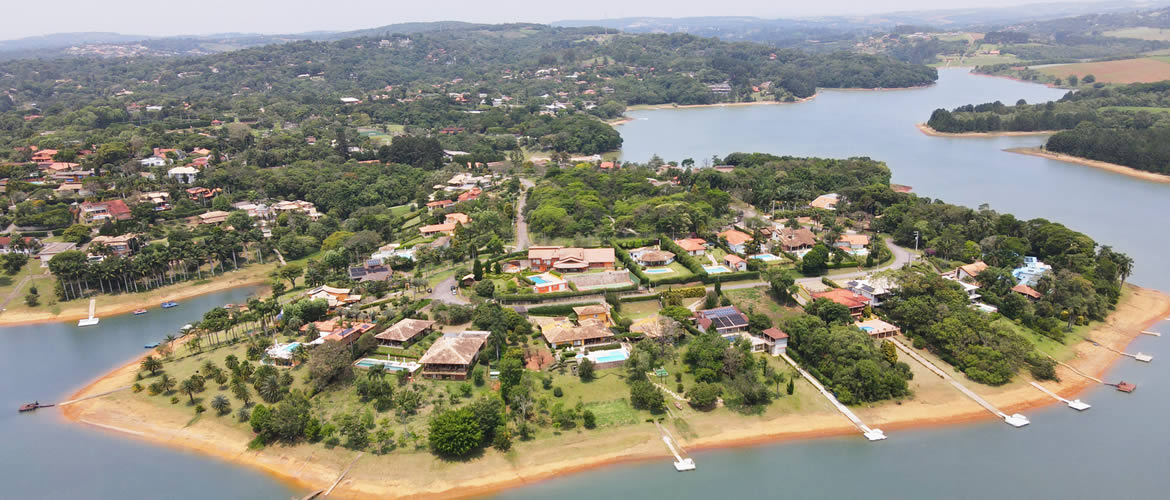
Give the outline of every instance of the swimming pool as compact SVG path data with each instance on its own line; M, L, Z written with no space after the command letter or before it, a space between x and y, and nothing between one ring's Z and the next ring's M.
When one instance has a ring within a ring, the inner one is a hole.
M869 326L862 326L859 328L868 334L872 334L874 330L874 328Z
M732 271L726 267L721 265L719 266L703 266L703 269L709 274L713 274L728 273Z
M675 272L669 268L649 268L642 271L646 274L663 274Z
M778 260L779 258L778 256L768 253L764 253L760 254L754 255L749 258L757 259L764 261L769 261Z
M627 360L629 356L627 352L623 349L615 349L611 350L590 352L589 354L579 354L576 356L579 363L584 358L588 358L595 363L606 363L619 362Z
M404 362L371 358L363 358L356 362L354 366L367 369L377 365L383 365L386 371L398 371L405 370L413 372L420 367L416 362Z
M548 282L538 276L531 276L527 278L536 285L540 285L548 283Z

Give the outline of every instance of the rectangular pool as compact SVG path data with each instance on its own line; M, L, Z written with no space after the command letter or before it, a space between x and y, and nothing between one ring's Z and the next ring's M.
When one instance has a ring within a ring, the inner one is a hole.
M642 270L646 274L660 274L673 273L674 271L669 268L650 268Z
M371 358L364 358L357 361L354 366L367 369L379 364L384 366L386 371L398 371L405 370L413 372L420 367L416 362L404 362Z
M588 358L595 363L606 363L621 362L627 360L629 356L627 352L623 349L615 349L611 350L591 352L588 354L579 354L576 356L579 363L583 358Z
M761 254L754 255L749 258L757 259L764 261L771 261L779 259L777 256L769 253L763 253Z
M548 282L544 280L544 279L537 276L532 276L528 277L528 279L537 285L542 285L548 283Z
M713 274L728 273L732 271L726 267L721 265L719 266L703 266L704 270L709 274Z

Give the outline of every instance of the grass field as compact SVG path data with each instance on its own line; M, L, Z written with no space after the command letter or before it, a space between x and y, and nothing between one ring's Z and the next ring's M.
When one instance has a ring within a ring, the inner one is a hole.
M1162 28L1144 27L1133 27L1108 31L1103 33L1103 35L1111 37L1159 41L1170 41L1170 30Z
M1070 75L1076 75L1079 79L1090 74L1095 76L1097 82L1125 84L1130 83L1144 83L1160 81L1170 79L1170 56L1157 56L1150 57L1098 62L1043 66L1034 69L1056 78L1064 78Z
M724 294L742 311L746 312L752 310L766 315L777 325L785 318L801 314L801 309L796 306L787 307L779 304L767 293L766 288L752 288L729 290L725 290Z
M652 284L657 282L657 281L669 278L690 277L694 275L684 266L676 261L665 267L675 271L671 273L651 274L646 275Z
M1107 106L1107 107L1100 108L1105 111L1117 111L1134 112L1143 111L1153 113L1170 113L1170 107L1152 107L1130 106Z

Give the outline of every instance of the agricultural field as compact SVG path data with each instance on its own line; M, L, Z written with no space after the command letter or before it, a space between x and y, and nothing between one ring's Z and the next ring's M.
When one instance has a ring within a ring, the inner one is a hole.
M1140 58L1098 62L1069 64L1034 67L1033 69L1056 78L1064 78L1071 74L1081 78L1090 74L1095 76L1097 82L1124 84L1154 82L1170 79L1170 56L1157 56Z
M1127 38L1157 41L1170 41L1170 30L1164 28L1144 27L1132 27L1104 32L1102 35L1119 38Z

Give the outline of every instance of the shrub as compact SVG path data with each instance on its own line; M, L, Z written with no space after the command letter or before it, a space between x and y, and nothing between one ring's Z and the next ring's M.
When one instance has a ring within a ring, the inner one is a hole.
M554 396L559 398L563 396L563 390L558 386L553 389L553 392Z
M586 429L592 429L596 427L596 416L591 410L585 409L582 414L583 420L583 424Z
M692 407L702 410L709 410L714 408L722 391L719 385L711 383L699 383L691 388L687 393L688 402Z

